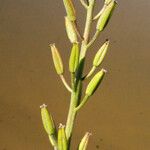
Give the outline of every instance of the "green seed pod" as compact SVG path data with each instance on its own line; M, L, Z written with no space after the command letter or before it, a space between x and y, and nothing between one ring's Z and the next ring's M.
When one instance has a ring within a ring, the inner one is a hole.
M62 131L60 127L58 130L58 148L59 150L63 150L62 139L61 140L62 135Z
M73 3L72 4L72 0L63 0L66 11L68 18L70 21L75 21L76 19L76 15Z
M73 22L68 19L68 17L65 17L65 23L67 35L71 43L77 43L77 36L75 27Z
M73 73L76 71L79 61L79 47L78 43L73 43L73 45L70 56L69 63L69 70L72 74Z
M106 41L98 51L95 56L93 62L93 66L98 67L102 62L107 52L109 44L109 41Z
M68 148L68 144L65 131L65 126L61 124L60 124L58 132L58 149L61 150L67 150Z
M82 139L79 145L79 146L78 150L86 150L88 145L90 135L92 134L87 132Z
M48 135L52 135L55 134L55 128L54 123L52 117L49 113L46 107L47 107L44 103L41 107L40 105L41 110L41 114L43 125L45 129L45 131L46 131Z
M112 0L106 7L102 14L101 15L97 23L97 25L96 29L100 31L103 31L106 26L108 23L112 15L113 11L114 10L117 3L115 2L117 1Z
M63 65L61 57L58 50L55 45L56 44L50 44L52 55L53 60L54 64L57 74L60 74L58 75L63 74Z
M68 144L66 135L65 130L65 126L62 126L62 140L63 150L67 150L68 148Z
M97 73L92 79L89 83L86 89L86 95L90 96L93 95L96 90L100 84L106 72L107 71L103 69Z

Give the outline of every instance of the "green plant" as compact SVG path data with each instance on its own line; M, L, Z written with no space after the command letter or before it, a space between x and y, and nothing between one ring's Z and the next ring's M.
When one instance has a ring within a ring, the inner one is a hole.
M83 71L85 62L86 54L87 51L95 41L103 30L104 30L107 25L109 20L116 5L116 0L105 0L103 7L97 15L93 18L93 13L94 7L96 3L96 0L88 0L85 2L84 0L80 0L81 4L83 5L87 12L87 14L83 36L80 33L77 27L76 19L76 14L74 6L72 0L63 0L66 11L67 16L65 18L65 22L67 35L69 39L72 44L72 48L69 61L69 69L71 76L71 88L67 83L63 75L64 70L62 60L58 50L54 44L50 45L53 60L55 68L57 73L60 77L67 90L71 93L71 98L69 111L66 124L65 126L60 124L58 131L58 133L55 126L51 115L49 114L45 104L41 105L41 112L43 124L46 131L48 135L50 142L55 150L70 150L71 140L73 128L76 116L79 111L85 104L94 93L102 81L106 73L106 69L102 69L97 73L96 73L87 86L85 93L83 93L82 84L85 80L93 75L95 71L101 64L107 52L109 46L109 42L107 39L95 55L91 69L87 75L83 75ZM86 133L79 145L77 149L80 150L86 150L90 134L91 133ZM90 36L90 31L93 21L96 21L97 19L96 31L93 37L90 39L89 34ZM80 43L79 41L80 38Z

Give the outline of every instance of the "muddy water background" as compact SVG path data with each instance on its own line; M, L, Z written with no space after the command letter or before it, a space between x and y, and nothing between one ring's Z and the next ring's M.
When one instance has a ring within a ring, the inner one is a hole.
M55 119L57 124L61 122L65 124L69 100L69 95L63 86L56 74L52 62L50 52L48 48L48 43L55 42L60 50L67 69L67 62L70 50L70 45L65 34L63 17L65 13L63 8L62 1L58 0L53 1L51 0L13 0L0 0L0 150L46 150L51 149L46 135L41 124L40 111L39 106L43 103L47 104ZM91 50L88 54L87 71L89 68L94 54L105 38L110 38L111 42L111 48L102 66L108 70L107 76L101 87L88 104L81 111L76 121L75 132L73 137L74 145L78 143L80 139L87 130L93 133L90 141L89 150L99 149L104 150L150 150L150 88L150 60L149 62L150 54L149 50L150 48L150 21L149 17L150 1L146 0L124 0L120 0L119 5L107 29L101 36L101 38ZM78 11L81 18L85 16L84 10L77 0ZM79 19L81 28L84 24L84 19ZM69 81L69 75L66 70L65 74Z

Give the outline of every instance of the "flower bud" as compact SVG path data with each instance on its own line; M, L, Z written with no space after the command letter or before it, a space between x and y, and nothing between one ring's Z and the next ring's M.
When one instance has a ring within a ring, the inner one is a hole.
M79 146L78 150L86 150L87 149L88 141L89 143L89 138L91 134L92 133L89 133L87 132L82 139L79 145Z
M63 74L63 65L62 60L60 56L59 52L55 45L56 44L50 44L52 55L53 60L54 64L57 74L60 74L58 75Z
M104 30L104 29L108 23L110 18L111 18L113 11L115 8L116 4L117 4L115 0L112 0L106 7L102 14L101 15L97 23L97 25L96 29L100 31Z
M68 19L71 21L75 21L76 19L76 15L75 10L73 5L72 0L63 0L66 11Z
M76 71L78 65L79 59L79 48L78 43L73 43L73 45L70 56L69 63L69 70L72 74L73 73Z
M102 46L97 52L94 58L93 62L93 66L98 67L102 62L107 52L109 44L109 41L106 41Z
M65 17L65 23L67 35L71 43L77 43L77 36L75 27L73 22L68 19L68 17Z
M61 150L67 150L68 148L68 144L65 131L65 126L61 124L60 124L58 132L58 149Z
M106 72L107 71L103 69L97 73L92 79L89 83L86 89L86 95L90 96L93 95L96 90L100 84Z
M55 128L54 123L52 117L49 113L46 107L47 107L44 103L41 107L40 105L41 110L41 114L43 125L45 129L45 131L46 131L48 135L52 135L55 134Z

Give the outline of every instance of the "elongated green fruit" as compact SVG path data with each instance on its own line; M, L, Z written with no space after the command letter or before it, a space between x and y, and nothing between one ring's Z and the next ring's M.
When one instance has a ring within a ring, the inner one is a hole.
M58 148L59 150L63 150L62 139L62 130L59 126L58 133Z
M65 23L67 35L71 43L77 43L77 36L75 27L72 21L69 20L68 17L65 17Z
M45 131L46 131L48 135L52 135L55 134L56 130L55 129L54 123L52 117L49 113L46 107L48 107L44 104L40 106L41 110L41 114L43 125L45 129Z
M63 0L66 11L68 18L70 21L75 21L76 19L76 14L74 6L72 0Z
M97 23L97 25L96 29L100 31L104 30L104 29L108 23L108 22L110 19L115 8L116 4L117 4L115 0L112 0L106 7L99 19Z
M92 79L88 85L86 89L86 95L90 96L93 95L96 90L100 84L106 72L107 71L103 69L97 73Z
M93 62L93 66L98 67L102 62L103 61L108 49L109 43L109 41L107 40L98 51L95 56Z
M65 130L65 126L60 127L63 129L61 129L62 131L62 140L63 150L67 150L68 148L68 144L66 135Z
M89 142L89 138L91 134L92 133L89 133L87 132L82 139L79 145L79 146L78 150L87 150L88 142Z
M68 144L65 131L65 126L61 124L60 124L58 132L58 149L61 150L67 150L68 148Z
M59 127L58 132L58 148L59 150L63 150L62 142L61 138L62 134L62 131Z
M73 73L76 71L79 61L79 48L78 43L73 43L73 45L70 56L69 63L69 70L72 74Z
M57 74L60 74L58 75L63 74L63 65L61 57L58 50L55 45L56 44L50 44L52 55L53 60L54 64Z

